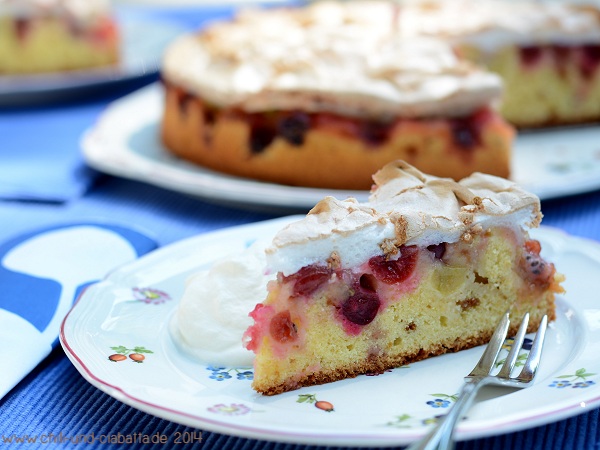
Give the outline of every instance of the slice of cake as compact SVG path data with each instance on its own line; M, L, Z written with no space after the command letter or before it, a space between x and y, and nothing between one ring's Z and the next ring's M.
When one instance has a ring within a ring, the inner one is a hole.
M493 108L501 95L501 78L458 58L451 47L442 40L418 37L404 38L394 31L388 3L375 4L365 11L348 3L320 3L302 8L242 12L232 20L213 24L196 34L183 36L167 50L161 70L167 97L160 131L166 148L176 155L217 171L281 184L327 188L368 190L372 183L372 174L390 161L402 159L431 174L459 179L478 171L508 178L510 171L511 149L514 131Z
M251 312L254 323L245 334L245 346L256 353L253 387L259 392L268 395L372 372L378 372L436 355L468 348L488 342L500 318L508 309L519 318L527 311L531 314L530 331L536 329L542 317L555 318L554 299L563 278L540 254L540 243L530 238L527 229L538 226L542 217L538 198L505 179L477 173L458 182L426 175L404 162L395 162L387 165L374 176L375 184L368 203L361 204L353 199L341 201L329 196L316 205L303 220L290 224L276 235L266 254L268 266L278 277L268 285L268 297Z
M108 0L0 0L0 75L28 74L65 71L95 67L106 66L117 63L119 59L119 42L118 28L110 7Z
M444 39L458 49L464 57L493 71L503 78L505 89L501 111L504 117L519 127L541 126L596 121L600 120L600 9L597 3L577 4L564 1L545 2L522 0L517 1L495 0L418 0L409 2L400 10L398 28L406 35L429 35Z

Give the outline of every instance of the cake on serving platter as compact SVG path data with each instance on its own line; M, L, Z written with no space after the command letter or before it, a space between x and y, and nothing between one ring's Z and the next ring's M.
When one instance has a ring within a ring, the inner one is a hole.
M267 268L278 275L268 286L268 297L250 313L254 321L244 335L245 347L255 352L253 388L261 394L272 395L302 387L385 370L429 357L472 347L488 342L500 318L508 309L520 319L525 312L531 313L529 331L535 330L545 314L552 321L555 317L555 294L563 292L560 282L565 278L540 254L541 244L529 236L528 230L539 225L542 216L539 199L508 180L476 172L458 182L425 174L404 162L398 161L388 164L373 176L375 183L368 202L359 204L355 199L339 200L326 196L304 218L278 231L266 253Z
M579 123L600 120L600 8L597 2L476 0L410 0L403 3L398 16L397 29L408 35L426 35L438 37L452 44L464 57L493 71L502 77L505 87L501 110L504 117L519 127L533 127Z
M0 75L15 75L59 72L107 66L118 63L120 40L116 21L112 14L111 5L108 0L0 0Z
M495 110L502 91L500 78L458 57L447 42L427 37L404 37L397 33L389 2L363 4L324 2L303 7L242 11L233 19L210 24L197 33L182 36L168 48L161 66L166 98L161 127L162 140L169 151L182 158L221 172L281 184L324 188L369 190L372 183L372 174L390 161L402 159L433 175L458 179L477 171L504 177L509 177L514 129Z

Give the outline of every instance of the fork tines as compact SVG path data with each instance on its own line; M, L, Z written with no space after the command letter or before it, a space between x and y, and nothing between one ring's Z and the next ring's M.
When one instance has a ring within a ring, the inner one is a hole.
M534 377L540 362L540 357L547 327L547 316L543 316L537 331L530 351L526 361L519 375L515 377L510 377L515 365L521 348L523 344L529 321L529 313L526 313L522 319L521 324L512 344L509 353L504 362L500 370L494 377L502 380L506 380L507 384L526 384L532 381ZM509 312L506 312L503 316L481 358L473 370L467 378L492 376L492 372L495 366L495 362L507 336L510 323Z

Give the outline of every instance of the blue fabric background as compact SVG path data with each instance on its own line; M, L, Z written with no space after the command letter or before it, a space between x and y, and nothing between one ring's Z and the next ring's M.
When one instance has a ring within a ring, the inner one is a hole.
M108 221L141 230L162 246L187 237L225 227L273 218L273 214L224 207L141 183L107 176L85 168L80 157L78 143L81 132L91 125L108 102L140 86L134 83L92 98L74 99L65 104L0 111L0 243L41 227L52 226L71 221ZM41 365L0 401L0 438L13 434L34 436L46 433L69 435L118 433L127 434L141 433L150 435L158 432L169 436L193 429L148 415L123 404L90 385L69 362L61 348L57 348ZM458 449L563 449L600 450L599 409L555 423L515 433L458 443ZM600 241L600 192L543 202L544 225L554 226L571 234ZM312 450L317 447L243 439L203 431L203 442L185 447L207 450ZM228 14L227 8L218 8L206 13L195 15L188 11L152 10L145 13L179 20L191 27L214 16ZM0 441L0 448L125 448L118 445L29 445L6 444ZM151 446L133 445L127 448L180 448L172 444Z

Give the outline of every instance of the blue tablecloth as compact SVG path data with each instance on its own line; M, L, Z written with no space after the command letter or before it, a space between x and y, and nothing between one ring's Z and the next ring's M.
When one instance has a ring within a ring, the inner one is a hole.
M106 221L127 226L133 225L163 246L184 238L226 227L273 218L275 215L225 207L145 184L109 176L86 168L80 156L78 142L81 134L111 100L139 87L140 81L93 97L49 106L0 110L0 243L35 229L72 222ZM2 439L12 436L38 436L44 433L62 434L66 436L115 433L151 435L157 433L169 436L193 429L146 414L119 402L86 382L58 347L31 373L0 401L0 447L19 448L21 444L9 444ZM458 449L600 449L599 409L567 419L520 432L459 443ZM557 227L571 234L600 241L600 191L577 196L543 202L544 224ZM312 450L316 447L244 439L203 431L202 441L188 446L206 450L248 450L253 449ZM83 446L63 444L27 444L24 448L73 448ZM191 27L199 22L197 17L179 13L177 17ZM132 444L127 447L171 448L175 446ZM217 8L212 14L223 15L227 12ZM166 9L151 14L173 14ZM96 445L101 449L111 445Z

